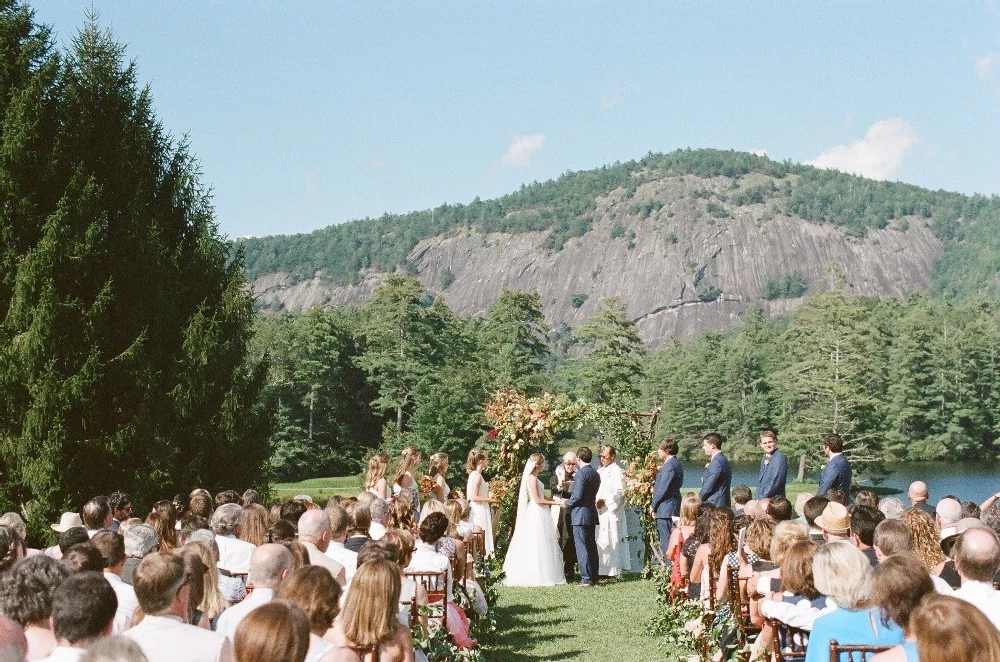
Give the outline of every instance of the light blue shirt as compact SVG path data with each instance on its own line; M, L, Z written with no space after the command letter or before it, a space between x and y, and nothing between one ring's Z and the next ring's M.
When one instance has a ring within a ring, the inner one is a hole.
M890 620L888 626L883 624L881 613L878 609L860 610L850 610L839 607L832 612L816 619L808 644L805 662L827 662L831 659L829 649L831 640L836 640L838 644L852 645L894 646L903 643L903 633L901 628ZM846 662L847 658L845 654L841 659Z

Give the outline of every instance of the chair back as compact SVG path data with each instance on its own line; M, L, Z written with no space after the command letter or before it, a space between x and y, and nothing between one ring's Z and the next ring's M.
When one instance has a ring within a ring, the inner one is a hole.
M750 613L750 605L746 589L749 578L739 578L739 567L728 567L728 596L731 614L737 626L740 650L745 650L751 638L762 631L752 623Z
M771 649L774 654L774 662L780 662L805 659L806 653L806 646L808 642L809 632L801 629L792 627L782 622L772 618L766 618L764 622L766 626L771 628Z
M407 570L404 574L424 587L427 593L429 605L440 601L442 608L442 628L447 631L447 595L448 571L411 571Z
M860 645L841 645L835 640L830 640L830 662L869 662L874 655L890 649L890 646Z
M469 544L472 546L469 552L472 556L474 560L483 557L485 554L485 531L473 531L469 536Z

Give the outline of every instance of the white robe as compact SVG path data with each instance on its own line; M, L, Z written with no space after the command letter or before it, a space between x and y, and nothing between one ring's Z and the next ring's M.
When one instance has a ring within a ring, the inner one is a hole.
M624 496L623 470L616 462L598 470L601 480L597 496L598 500L604 500L604 506L598 508L599 520L597 535L597 543L599 555L599 575L617 576L623 571L632 571L631 549L628 539L629 533Z

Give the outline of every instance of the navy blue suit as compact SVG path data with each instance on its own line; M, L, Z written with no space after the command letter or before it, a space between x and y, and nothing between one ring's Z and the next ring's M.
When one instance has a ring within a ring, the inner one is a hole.
M660 537L661 551L665 556L673 526L672 517L680 515L681 493L684 472L680 461L674 456L668 456L664 464L658 472L654 483L652 495L652 507Z
M769 458L762 458L760 465L760 472L755 499L771 498L775 496L785 496L785 490L787 474L787 458L781 451L776 449Z
M599 475L588 463L577 469L571 496L563 505L569 514L574 536L574 540L582 584L595 584L598 578L598 553L596 539L596 528L598 524L598 512L596 506L596 498L601 480Z
M839 490L843 491L849 500L852 476L850 464L846 457L842 454L838 454L831 458L821 475L817 496L825 496L829 490Z
M713 456L703 474L701 490L699 496L703 502L709 502L718 507L731 507L730 493L731 473L730 463L721 451Z

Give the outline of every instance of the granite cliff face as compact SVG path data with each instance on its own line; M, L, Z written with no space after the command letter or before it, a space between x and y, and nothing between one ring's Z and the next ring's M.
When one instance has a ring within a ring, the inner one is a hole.
M737 206L729 203L734 191L775 185L766 175L756 174L740 179L735 187L731 178L670 177L645 183L630 198L620 189L600 198L587 235L569 240L560 252L541 248L547 232L512 234L483 234L467 231L422 240L409 255L426 287L443 298L458 315L482 315L504 288L539 292L549 324L555 329L564 323L575 329L593 314L601 297L622 296L648 345L654 346L670 335L689 340L710 329L727 330L737 325L749 305L758 305L769 315L793 312L802 298L763 300L764 284L796 272L805 278L809 295L833 288L858 294L903 296L911 290L926 290L931 283L931 266L944 247L931 231L929 218L905 217L862 238L850 236L841 227L804 221L786 213L785 196L795 177L778 185L762 202ZM314 306L360 302L373 294L385 275L367 272L358 285L336 286L324 280L321 272L311 280L295 282L285 274L266 274L252 284L261 306L299 310Z

